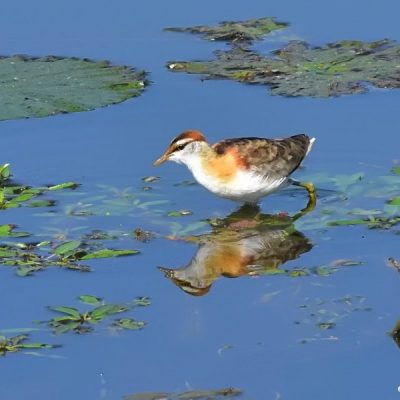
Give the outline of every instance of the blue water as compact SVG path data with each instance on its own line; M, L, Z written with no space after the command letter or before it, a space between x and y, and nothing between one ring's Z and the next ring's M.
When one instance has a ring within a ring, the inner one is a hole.
M124 242L124 246L142 250L140 256L92 261L93 273L83 274L53 268L28 278L18 278L9 267L0 267L0 299L3 310L0 316L0 328L36 327L31 321L51 318L47 305L77 305L75 297L89 292L112 302L124 302L140 295L152 297L152 306L134 311L133 316L149 323L142 331L111 335L101 329L92 334L52 336L46 329L33 334L33 339L62 344L62 348L40 353L63 356L57 359L13 353L0 361L0 399L120 399L124 395L148 391L176 392L231 386L243 389L245 399L397 399L400 382L398 349L388 334L399 317L399 275L384 264L387 256L400 257L397 234L358 226L303 232L313 244L312 250L285 264L286 268L324 265L341 258L364 261L363 266L346 268L328 277L311 276L296 278L273 276L216 280L207 296L191 297L163 277L157 266L182 267L195 255L197 245L158 238L148 243ZM16 1L3 4L0 19L1 54L58 55L104 59L150 71L151 85L142 97L91 112L36 119L1 122L1 162L11 162L16 180L35 185L73 180L82 183L81 193L102 192L95 185L104 184L141 191L141 177L157 174L162 177L152 191L162 199L169 199L168 209L190 209L194 214L189 221L230 214L236 204L212 196L199 186L181 187L173 185L191 177L183 167L170 163L155 171L151 165L174 135L189 128L201 129L211 141L238 136L282 136L304 131L318 139L300 174L351 174L361 171L372 176L386 175L399 156L399 91L373 90L367 94L330 99L290 99L269 95L266 88L225 81L200 81L198 76L171 73L164 67L167 60L205 59L224 44L206 42L194 36L163 32L163 27L211 24L223 20L270 16L292 23L290 28L269 38L265 46L273 49L291 38L301 38L315 45L342 39L374 40L384 38L400 39L399 1L359 2L282 1L272 2L249 0L245 3L224 1L183 2L77 1L52 2L43 0L33 2ZM18 223L21 229L44 233L48 226L62 230L83 226L93 229L156 229L153 217L129 212L120 216L55 219L33 216L38 210L20 209L0 213L0 223ZM300 191L294 198L282 194L263 201L264 212L302 209L306 197ZM309 312L326 309L348 314L332 330L320 331L308 316ZM335 298L365 296L365 305L372 311L349 311L348 306L336 306ZM77 200L65 195L56 210L61 213L63 205ZM363 206L369 209L371 200L365 198ZM159 229L162 234L168 233L164 224ZM333 335L337 340L318 340ZM307 338L314 338L304 345L299 342Z

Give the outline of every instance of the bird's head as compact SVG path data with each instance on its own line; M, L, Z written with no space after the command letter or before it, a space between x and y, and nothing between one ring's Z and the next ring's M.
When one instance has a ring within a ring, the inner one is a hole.
M166 150L161 157L154 162L154 166L158 166L164 162L169 160L174 162L187 164L190 158L194 155L198 155L206 141L204 136L201 132L194 130L190 130L182 133L174 138L171 142Z

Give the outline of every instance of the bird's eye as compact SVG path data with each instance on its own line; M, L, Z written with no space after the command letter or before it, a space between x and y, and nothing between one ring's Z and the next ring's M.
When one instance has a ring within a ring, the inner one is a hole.
M178 145L176 148L177 151L180 151L184 149L185 145L186 144L180 144L182 145Z

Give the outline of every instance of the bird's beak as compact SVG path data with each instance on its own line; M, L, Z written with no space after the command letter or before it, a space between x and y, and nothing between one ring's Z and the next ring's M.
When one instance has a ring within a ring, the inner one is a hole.
M162 164L163 163L168 160L169 156L169 155L164 153L164 154L153 163L154 166L158 166Z

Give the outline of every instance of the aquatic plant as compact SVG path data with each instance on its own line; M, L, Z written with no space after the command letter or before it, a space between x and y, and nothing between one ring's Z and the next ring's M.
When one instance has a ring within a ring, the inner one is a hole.
M260 18L243 21L225 21L213 26L198 26L182 28L176 27L165 28L166 31L177 32L185 32L199 34L206 40L210 40L229 41L242 44L249 44L256 40L260 40L266 35L276 30L286 28L289 24L285 22L276 21L276 19L271 17L263 17L265 18Z
M17 335L19 336L10 337L8 338L4 336L0 336L0 356L4 356L8 353L12 353L19 352L25 350L50 349L51 348L61 347L58 345L47 344L35 342L27 342L30 336L26 335Z
M238 389L229 387L229 388L220 389L214 390L193 390L180 393L154 392L141 393L125 396L123 400L220 400L224 398L231 398L240 396L242 393L242 391Z
M0 88L2 95L0 103L0 121L11 119L42 117L58 114L92 110L96 108L124 101L142 94L147 84L145 71L137 71L127 66L113 66L107 61L94 61L86 59L50 56L44 57L33 57L17 55L9 57L0 57L0 73L2 77Z
M344 40L317 47L313 47L304 42L294 41L270 55L264 55L245 46L235 46L235 41L243 37L244 42L259 39L263 35L258 31L253 35L246 31L242 32L239 27L248 25L251 32L256 28L255 20L236 23L229 23L215 27L169 28L169 30L197 33L204 33L206 37L227 41L232 44L231 50L217 51L213 60L180 61L169 61L167 65L168 69L174 72L183 72L202 75L202 79L229 79L248 84L256 84L267 85L270 89L271 94L292 97L302 96L321 97L328 97L367 92L369 84L378 88L400 88L400 75L398 69L400 58L400 44L386 39L372 42L364 42L356 40ZM226 28L228 33L223 34ZM283 28L285 24L278 27Z
M60 306L53 306L48 308L60 314L47 322L55 334L60 334L69 332L82 333L87 333L92 331L94 326L98 324L106 318L131 310L136 307L142 307L150 305L150 300L146 297L140 297L130 302L118 304L103 302L101 298L89 295L84 295L79 297L80 301L94 308L85 311L81 311L74 307ZM109 327L113 329L120 329L135 330L143 328L145 324L143 321L137 321L127 318L115 320Z

